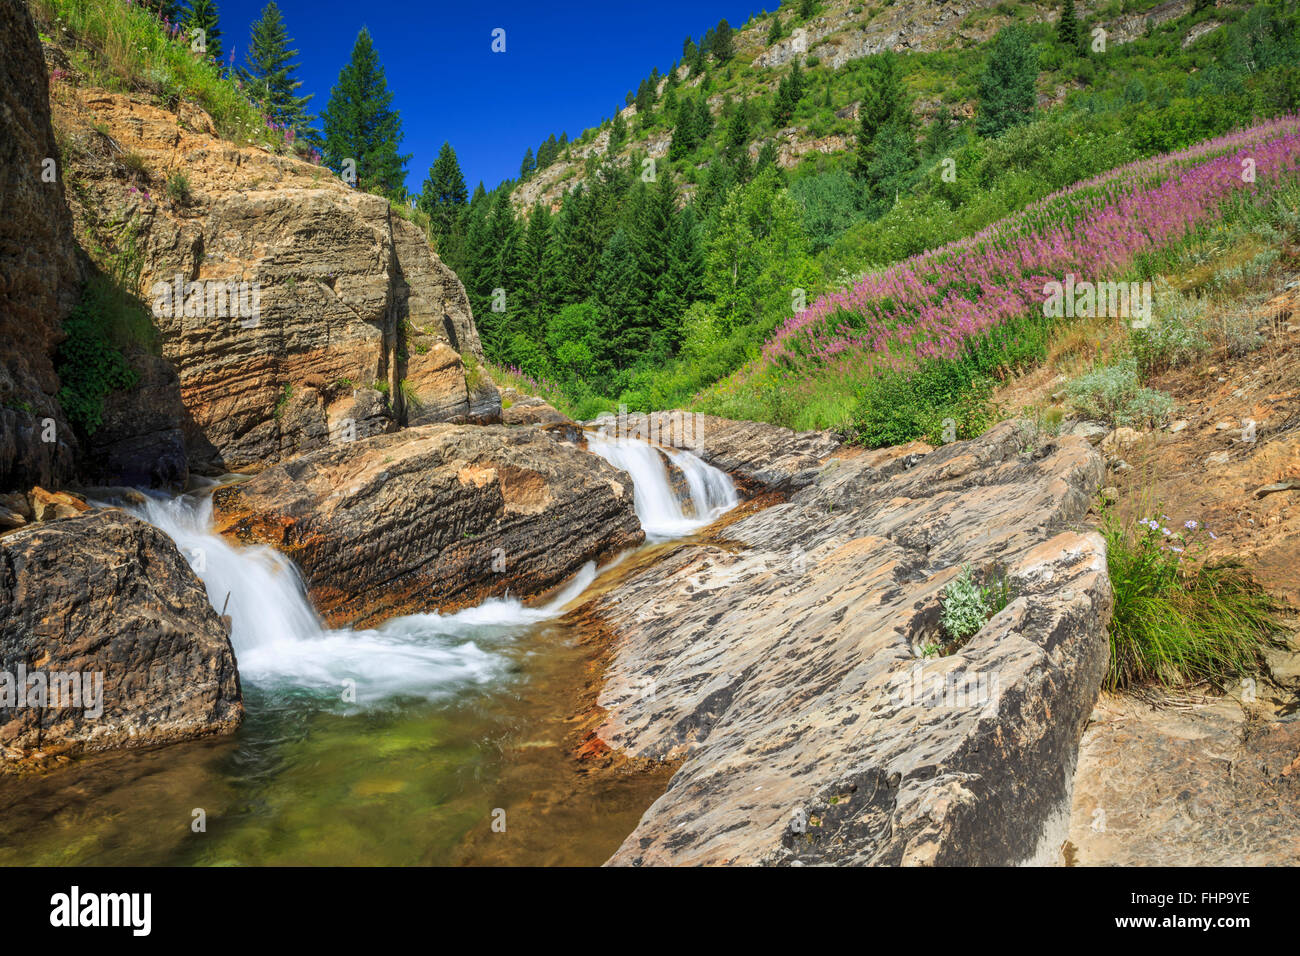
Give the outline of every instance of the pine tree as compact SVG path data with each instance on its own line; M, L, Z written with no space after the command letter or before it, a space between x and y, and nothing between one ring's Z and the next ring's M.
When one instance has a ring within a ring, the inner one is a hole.
M979 79L979 103L977 131L981 136L996 136L1010 127L1028 122L1031 118L1036 104L1035 87L1038 69L1038 58L1028 31L1021 24L1013 24L1000 30L992 45L984 70Z
M627 139L627 125L621 111L616 111L610 128L607 153L614 156Z
M815 0L801 0L798 12L798 18L801 20L806 20L813 16L816 11L816 4Z
M182 15L182 23L188 39L192 30L202 30L206 56L218 62L223 58L221 39L222 34L219 25L219 14L215 0L190 0L189 8Z
M1058 27L1058 39L1062 46L1073 54L1080 52L1082 48L1082 35L1076 13L1074 0L1064 0L1064 2Z
M772 21L767 36L766 43L770 46L780 41L784 35L780 14L775 12L772 16Z
M732 30L726 19L721 19L715 29L710 47L713 57L720 63L726 63L734 54L734 48Z
M350 61L341 71L322 118L325 165L340 172L346 159L354 160L358 187L377 191L400 202L404 196L405 166L411 155L399 155L397 151L403 136L399 113L391 108L393 93L388 89L384 71L367 30L363 28L357 37Z
M295 75L298 66L293 61L299 52L288 48L291 43L280 10L272 0L264 7L259 20L252 25L249 49L245 59L245 68L240 71L253 99L260 104L269 120L301 135L306 133L314 117L306 115L305 108L312 95L301 96L295 95L302 85Z
M683 158L691 153L699 143L700 139L696 120L696 109L693 99L684 96L678 103L677 113L668 157L674 160Z
M185 9L179 0L142 0L141 5L155 14L159 20L165 21L169 24L179 24Z
M465 239L465 215L468 205L468 195L465 182L454 149L445 141L424 183L416 205L430 217L430 229L435 239L440 256L454 270L463 257L462 249Z
M911 111L906 104L894 54L888 50L866 60L867 78L862 99L859 104L859 127L854 173L859 180L868 179L870 166L875 156L875 140L879 132L890 123L910 124Z
M531 147L527 147L521 163L520 172L520 179L523 180L527 179L531 173L535 171L537 167L536 161Z

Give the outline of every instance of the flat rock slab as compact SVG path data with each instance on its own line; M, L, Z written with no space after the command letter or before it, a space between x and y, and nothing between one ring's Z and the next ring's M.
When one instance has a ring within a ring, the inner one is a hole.
M708 463L730 474L747 494L801 487L811 481L818 467L842 446L840 439L828 431L795 432L787 428L759 422L736 421L693 412L661 411L648 414L625 414L603 416L587 424L610 438L632 437L662 445L689 450Z
M1004 423L977 440L945 446L919 459L887 450L834 460L788 501L731 524L723 541L685 545L599 599L594 608L620 637L599 704L608 711L598 737L631 756L685 760L668 787L609 861L613 864L1010 864L1039 858L1063 844L1077 744L1105 673L1111 595L1101 537L1069 529L1085 513L1102 477L1102 461L1084 439L1064 438L1031 449L1014 423ZM965 562L988 580L1007 578L1014 596L969 642L949 656L921 658L921 649L938 631L941 591Z
M1247 710L1231 699L1177 703L1165 700L1160 708L1128 697L1106 696L1099 703L1081 742L1070 829L1070 862L1081 865L1164 866L1295 866L1300 864L1300 712L1282 716Z
M441 425L417 427L307 454L272 467L252 479L213 493L216 530L239 539L269 544L292 558L303 572L316 607L332 625L372 625L397 614L458 608L507 593L524 599L556 586L590 562L619 552L644 540L627 477L602 460L535 427Z
M0 771L42 764L46 758L98 750L162 743L235 730L242 720L243 706L235 658L225 626L210 604L204 587L168 536L126 513L108 508L34 525L0 538L0 764ZM24 705L5 699L5 674L15 683L20 670L47 675L43 682L28 679ZM54 706L55 674L60 687L58 704L72 691L71 675L77 675L79 706ZM94 682L101 688L102 713L95 715ZM46 687L43 706L33 695L39 683Z

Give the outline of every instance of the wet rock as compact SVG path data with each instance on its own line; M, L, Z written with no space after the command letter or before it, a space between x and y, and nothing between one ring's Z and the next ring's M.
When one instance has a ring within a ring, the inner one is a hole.
M235 660L226 629L209 603L205 589L170 539L144 522L110 508L20 529L0 539L0 753L0 771L42 763L43 759L89 751L150 745L235 730L242 718L243 708ZM19 672L46 675L21 682L31 690L19 701ZM76 674L80 698L66 698ZM42 683L46 690L43 707L36 693ZM57 674L60 697L53 697ZM15 696L5 699L6 685Z
M534 596L561 583L584 565L640 543L644 536L634 511L632 489L622 474L597 457L532 427L431 425L309 453L214 494L217 530L243 540L269 543L295 560L302 570L317 608L332 624L373 624L396 614L456 608L496 595Z
M740 488L750 495L767 490L789 490L802 487L812 480L818 467L842 446L840 439L830 432L820 431L799 432L765 423L735 421L698 413L664 410L647 415L638 413L603 416L587 424L609 438L633 437L659 444L689 450L711 465L729 473Z
M1076 747L1105 671L1111 594L1100 535L1067 530L1086 512L1102 478L1101 459L1082 438L1054 438L1026 457L1017 425L1005 422L979 439L942 446L917 461L887 450L834 459L791 499L727 526L725 545L687 544L595 601L591 607L619 637L599 703L608 713L598 737L630 756L685 759L664 795L651 806L609 862L616 864L808 863L932 864L1007 864L1033 859L1063 840ZM983 581L1009 583L1012 599L977 634L948 657L920 658L920 649L938 629L941 592L968 562Z

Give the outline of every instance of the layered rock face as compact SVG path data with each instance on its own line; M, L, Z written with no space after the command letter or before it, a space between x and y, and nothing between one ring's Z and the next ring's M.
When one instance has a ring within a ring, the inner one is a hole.
M630 437L668 446L688 449L708 463L728 473L746 493L755 494L765 490L792 490L807 484L817 474L817 468L840 447L840 441L832 433L824 431L795 432L789 429L764 423L730 420L710 415L678 411L608 415L589 423L600 435L612 438Z
M0 770L42 763L47 758L119 747L142 746L235 730L242 719L243 707L235 659L225 626L208 601L207 592L169 537L140 520L116 510L94 510L18 530L0 539L0 746L4 747Z
M77 444L56 401L59 384L54 368L54 354L62 338L61 321L75 302L80 276L71 224L63 189L62 163L50 123L48 78L35 28L23 0L0 0L0 211L0 263L0 341L4 346L0 365L0 490L61 482L72 473Z
M1102 476L1102 461L1084 440L1064 437L1034 451L1014 423L1004 423L977 440L945 446L917 460L906 448L835 458L792 499L729 525L724 546L687 544L599 599L592 608L620 638L600 703L608 712L598 739L632 756L685 759L665 794L651 806L610 862L616 864L820 863L911 864L1010 864L1034 858L1042 847L1063 842L1077 744L1105 672L1111 595L1101 537L1068 530L1085 512ZM985 582L1007 581L1012 598L976 635L947 656L924 656L939 640L942 593L967 562Z
M390 430L407 421L499 421L496 389L479 373L467 377L464 356L481 369L482 351L462 285L430 249L421 229L392 213L387 200L352 190L326 169L260 148L235 146L214 136L209 117L186 104L177 115L119 94L66 86L55 99L55 120L77 146L70 166L79 184L71 206L80 226L92 234L104 222L121 223L140 259L140 293L148 301L161 337L161 353L175 368L184 415L179 423L192 464L205 471L237 470ZM154 428L163 457L175 442ZM137 455L148 441L133 435Z
M589 562L638 544L645 538L633 509L633 492L624 475L600 459L533 428L420 426L339 447L312 452L264 471L255 478L214 493L216 529L241 540L268 543L292 558L304 573L314 605L333 625L368 625L398 614L457 608L496 595L532 596L557 585Z

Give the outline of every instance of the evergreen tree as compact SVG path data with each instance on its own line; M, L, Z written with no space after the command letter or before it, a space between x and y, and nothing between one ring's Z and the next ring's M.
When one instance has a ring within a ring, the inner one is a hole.
M519 273L521 282L520 297L520 324L518 330L535 343L544 340L546 318L549 308L545 271L550 234L552 217L548 207L539 202L533 208L524 231L521 249Z
M463 258L462 246L465 240L465 216L468 206L468 195L465 182L455 153L449 142L444 143L424 182L416 205L430 217L430 229L436 242L439 254L454 271Z
M616 111L610 127L607 154L612 156L617 153L627 139L627 124L621 112Z
M773 121L776 126L783 126L791 120L802 95L804 81L799 58L793 60L789 73L780 81L773 106Z
M241 74L253 99L261 105L266 116L273 122L294 130L298 135L306 134L313 117L306 114L305 107L313 95L297 96L302 84L296 77L297 64L293 62L299 51L288 48L291 43L280 11L275 2L271 0L263 9L259 19L252 25L250 43Z
M1082 50L1082 34L1076 13L1074 0L1064 0L1058 30L1058 40L1070 53L1075 54Z
M411 155L399 155L397 151L402 138L401 120L397 111L391 109L393 95L387 86L385 74L368 32L364 27L357 37L350 61L341 71L322 118L325 166L340 172L346 159L355 160L358 187L379 192L399 202L404 198L405 166Z
M520 172L520 180L525 180L536 170L537 164L531 147L527 147L521 163Z
M816 4L815 0L801 0L798 12L799 19L806 20L813 16L816 11Z
M770 46L780 41L784 37L781 19L779 13L772 14L772 21L767 36L766 43Z
M977 132L982 136L996 136L1010 127L1028 122L1032 117L1036 102L1035 86L1038 69L1038 59L1028 31L1021 24L1013 24L998 31L979 81L979 101Z
M713 56L719 63L726 63L734 54L734 49L732 29L726 20L722 19L715 28L710 49Z
M605 355L617 369L627 369L651 346L652 331L639 298L644 290L638 286L638 271L632 242L626 230L621 225L613 232L600 256L595 288L595 296L606 333L603 337Z
M678 103L676 118L668 157L674 161L689 155L697 146L699 142L698 128L696 122L696 109L693 99L684 96Z
M221 31L219 27L219 14L215 0L190 0L189 7L182 15L182 24L188 40L191 30L200 29L204 31L205 55L219 63L223 57L221 42Z
M869 58L866 62L867 77L859 107L859 124L854 173L860 180L868 178L869 170L875 156L875 140L881 129L891 124L910 125L910 109L906 104L895 57L891 50Z
M765 169L776 167L778 157L779 153L775 141L769 139L765 141L760 149L755 165L755 174L762 173Z
M181 0L142 0L141 5L155 14L159 19L171 24L179 24L184 11Z

